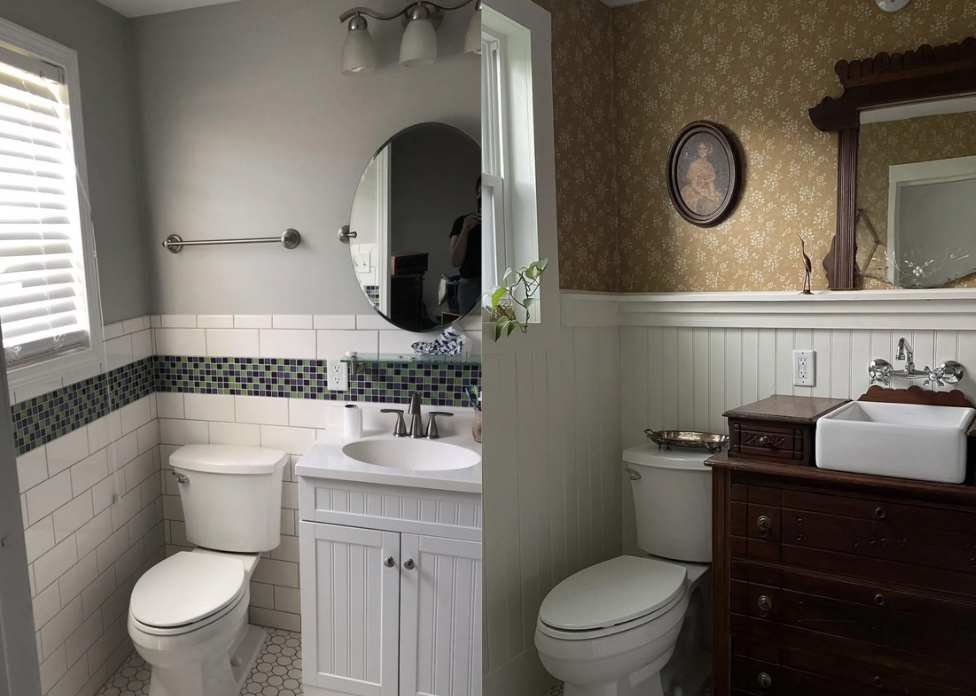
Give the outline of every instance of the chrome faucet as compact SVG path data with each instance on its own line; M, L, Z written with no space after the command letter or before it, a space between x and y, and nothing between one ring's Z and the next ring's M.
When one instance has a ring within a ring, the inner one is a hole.
M906 338L903 337L899 339L897 352L895 358L897 360L902 360L906 361L905 369L904 371L906 376L911 376L915 375L914 353L912 348Z
M428 423L424 429L420 397L419 392L414 392L411 397L407 413L412 417L409 432L406 427L403 416L404 411L400 409L382 409L381 413L397 414L397 420L393 433L394 437L407 437L432 440L440 438L435 418L440 417L452 417L453 413L443 412L429 412L428 417Z
M408 413L411 415L410 437L415 438L424 438L423 419L419 392L414 392L411 397Z
M964 369L962 365L955 361L950 360L943 363L937 368L933 369L927 366L922 371L916 370L913 350L907 339L903 337L899 339L895 360L905 361L905 368L901 370L894 370L892 365L886 360L878 358L871 361L868 366L868 373L872 384L879 383L889 387L892 377L904 378L910 381L924 379L923 385L935 384L943 388L947 384L957 384L964 375Z

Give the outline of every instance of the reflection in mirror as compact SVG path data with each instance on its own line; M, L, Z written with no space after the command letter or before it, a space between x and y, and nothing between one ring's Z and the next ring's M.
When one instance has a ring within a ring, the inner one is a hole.
M950 284L956 287L976 287L976 103L975 98L961 98L892 107L862 112L858 158L857 197L857 265L864 278L864 287L934 288Z
M380 149L367 166L355 195L349 228L357 234L350 244L353 267L362 288L374 309L399 328L417 332L441 330L477 306L481 291L480 177L481 171L481 148L477 142L461 130L444 124L424 123L402 130Z

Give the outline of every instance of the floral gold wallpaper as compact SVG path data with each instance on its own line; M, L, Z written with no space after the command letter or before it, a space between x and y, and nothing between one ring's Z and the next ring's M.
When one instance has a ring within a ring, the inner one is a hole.
M971 0L914 0L903 12L881 12L872 0L823 0L787 3L780 0L651 0L611 10L595 0L535 0L552 13L561 281L562 288L634 292L798 290L803 282L797 234L803 235L817 267L814 288L826 287L820 263L835 229L836 136L817 131L806 112L826 94L837 96L842 91L833 70L835 61L959 40L976 32L976 3ZM679 218L668 198L664 174L665 159L673 137L685 124L702 118L724 124L741 143L746 181L738 208L726 222L712 229L698 229Z
M619 270L617 214L614 163L614 127L612 10L598 0L533 0L552 14L552 45L560 283L561 287L581 290L617 291Z
M976 112L958 114L927 116L892 122L873 123L861 127L860 134L857 192L858 204L882 241L865 273L864 288L881 289L890 287L884 280L887 276L886 243L888 238L889 166L893 165L949 159L976 155ZM870 234L863 217L858 226L859 265L863 267L870 252ZM974 267L976 259L966 258L944 268L959 273ZM971 274L949 284L953 287L976 287L976 275ZM946 253L956 253L959 249L950 249Z

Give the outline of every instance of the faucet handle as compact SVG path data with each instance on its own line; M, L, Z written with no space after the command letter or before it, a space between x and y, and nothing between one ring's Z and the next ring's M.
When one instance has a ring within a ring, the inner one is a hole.
M892 367L890 363L883 359L873 359L868 366L868 373L872 384L878 382L886 386L890 386L890 382Z
M927 366L926 365L923 372L928 376L923 383L923 387L933 383L940 387L944 387L945 383L942 378L943 376L943 372L942 368L934 370Z
M430 412L427 426L425 434L425 438L430 440L439 439L439 433L437 427L435 418L439 416L448 417L453 417L454 413L442 412Z
M397 414L397 419L393 433L394 437L404 437L408 435L403 416L403 410L399 409L381 409L381 413L386 414Z
M413 392L410 399L409 410L409 414L417 414L421 413L421 401L419 392Z

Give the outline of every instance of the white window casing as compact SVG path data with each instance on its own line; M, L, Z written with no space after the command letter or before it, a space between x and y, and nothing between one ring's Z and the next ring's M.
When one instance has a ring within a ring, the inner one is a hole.
M51 380L101 360L103 355L101 320L94 238L88 201L78 59L74 51L10 23L0 20L0 321L9 386L16 387L39 380Z
M486 284L497 286L505 269L523 267L541 258L550 259L538 296L540 303L533 308L529 333L484 346L486 352L505 352L517 346L522 349L555 345L559 335L558 262L555 185L555 160L552 89L551 27L549 14L529 0L494 0L483 9L482 76L482 112L484 156L483 195L484 230L491 239L482 242Z

